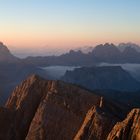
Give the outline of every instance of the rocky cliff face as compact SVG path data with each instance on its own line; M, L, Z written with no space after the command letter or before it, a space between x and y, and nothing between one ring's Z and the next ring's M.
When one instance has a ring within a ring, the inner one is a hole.
M74 139L75 140L106 140L108 134L118 119L118 118L111 114L104 111L100 108L96 107L92 107L88 112L82 125L80 129Z
M88 108L92 106L92 104L94 104L98 106L99 104L100 97L93 95L87 91L81 89L72 85L69 85L65 83L58 81L49 81L45 84L47 84L43 90L44 91L44 95L40 101L40 103L38 107L31 123L28 134L26 138L26 140L35 140L50 139L55 140L57 135L57 139L59 140L68 139L66 140L72 139L79 127Z
M41 99L45 92L46 86L46 81L34 75L32 76L21 84L22 85L18 86L12 94L12 95L8 100L6 104L6 108L10 109L11 110L15 110L15 114L14 126L14 139L17 140L24 140L26 135L27 135L28 130L31 122L33 118L39 104ZM44 91L44 92L42 91L43 89Z
M61 81L55 81L45 80L35 75L33 75L21 83L13 92L11 96L6 103L5 107L0 108L0 139L3 140L57 140L93 140L91 139L100 140L106 140L108 134L112 129L115 124L122 119L121 115L123 111L120 106L105 99L97 95L86 90L71 84L66 83Z
M87 111L92 105L99 106L100 102L100 97L80 88L73 85L69 84L59 81L47 81L37 76L33 75L22 83L22 84L17 87L8 100L5 106L7 110L12 110L14 113L14 117L11 123L12 127L10 131L13 133L12 138L15 140L24 140L26 136L26 140L35 140L50 139L52 140L57 138L62 140L65 139L69 140L73 139L81 124Z
M76 135L74 139L75 140L140 140L140 109L134 109L129 113L124 121L120 122L117 123L115 122L119 119L117 118L116 118L111 114L102 110L102 108L92 107L88 112L82 125L80 129ZM116 123L116 125L114 127L112 126Z
M107 139L108 140L140 140L140 109L133 109L128 115L126 119L123 121L116 124L110 133Z

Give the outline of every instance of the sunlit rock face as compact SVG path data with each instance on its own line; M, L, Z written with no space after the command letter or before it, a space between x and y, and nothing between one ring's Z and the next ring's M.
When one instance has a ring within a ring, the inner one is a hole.
M73 139L79 128L83 120L85 115L89 108L94 105L99 107L100 103L100 96L95 95L86 90L80 88L76 86L59 81L51 81L45 80L35 75L33 75L26 80L20 85L15 89L11 96L8 100L6 104L6 108L10 110L14 110L15 114L14 119L12 123L14 132L13 136L15 140L21 140L26 138L28 140L32 140L36 139L40 140L45 139L56 139L60 140L65 139L69 140Z
M124 121L120 122L117 123L112 130L109 135L107 139L108 140L140 140L140 109L133 109L128 115Z
M119 130L114 125L124 119L124 115L122 115L125 111L121 105L115 102L111 101L86 90L71 84L60 81L46 80L36 75L32 75L24 81L18 86L15 89L9 98L4 107L0 107L0 125L2 126L0 129L0 139L3 140L54 140L94 140L106 140L108 135L108 140L112 140L112 137L116 136L115 130L119 133L121 126ZM125 123L126 128L133 127L132 132L129 128L124 130L129 130L125 135L133 135L129 138L133 138L136 133L137 139L139 136L139 120L138 118L139 114L139 110L135 110L127 116L131 116L126 120L132 120ZM132 122L131 124L128 122Z
M80 129L76 135L74 139L75 140L106 140L108 134L112 128L113 126L117 121L118 120L117 117L116 117L110 113L109 112L105 112L100 106L100 108L96 107L92 107L88 112Z

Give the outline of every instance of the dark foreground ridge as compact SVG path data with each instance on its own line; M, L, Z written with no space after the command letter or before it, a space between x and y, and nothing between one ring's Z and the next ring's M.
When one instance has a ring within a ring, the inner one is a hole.
M108 136L108 140L112 140L112 135L115 135L114 129L114 125L119 121L123 120L124 116L122 112L125 112L120 105L111 102L107 100L102 97L74 85L66 83L61 81L57 81L45 80L40 77L36 75L31 75L27 80L23 81L20 85L16 87L11 96L6 103L5 107L0 107L0 140L62 140L106 140ZM134 131L131 131L131 135L134 132L134 134L139 134ZM134 111L133 116L137 113ZM129 130L127 134L129 135ZM115 129L116 131L120 130Z

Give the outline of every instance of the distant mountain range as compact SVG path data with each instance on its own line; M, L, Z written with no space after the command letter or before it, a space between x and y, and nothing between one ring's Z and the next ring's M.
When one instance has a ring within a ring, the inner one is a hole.
M140 53L135 48L128 46L121 52L116 45L110 44L98 45L95 49L88 53L84 53L81 51L76 51L72 50L69 52L60 56L33 57L29 57L25 59L20 59L12 55L6 46L2 43L0 43L0 104L4 105L0 109L0 140L69 140L140 140L140 83L136 80L127 72L119 66L99 66L95 65L102 62L115 63L140 63ZM48 66L50 65L69 65L84 66L71 71L67 71L61 80L44 80L50 78L46 71L39 68L41 66ZM20 84L21 81L27 77L28 78ZM43 79L39 76L45 77ZM13 90L12 94L9 93Z
M81 51L83 53L87 54L93 51L94 47L90 46L83 46L85 47L80 47L73 50L76 51Z
M75 50L71 50L67 53L63 54L59 56L41 56L33 57L31 56L24 59L20 59L12 55L8 48L1 42L0 43L0 63L5 61L8 63L21 63L31 64L37 66L42 66L59 65L63 65L68 66L66 65L79 66L86 66L95 65L98 63L103 63L101 62L110 63L140 63L140 48L138 45L131 43L122 43L117 46L116 45L107 43L103 45L102 44L98 45L94 48L90 46L88 47L83 48L79 48Z
M120 43L117 47L121 50L119 51L123 51L128 47L130 47L136 49L139 53L140 51L140 46L136 44L132 43Z
M138 50L138 45L130 44L120 44L119 46L115 46L114 44L105 43L107 44L102 45L98 45L93 49L89 48L93 51L86 53L82 52L82 50L72 50L65 54L63 54L59 56L52 56L40 57L42 56L34 57L28 57L24 59L23 60L23 61L27 61L32 64L38 66L58 65L65 65L80 66L84 66L95 65L95 64L104 62L109 63L140 63L140 53Z
M19 83L29 75L35 73L39 75L48 79L52 79L51 78L46 72L46 71L38 67L54 65L66 66L64 65L75 66L92 66L102 62L115 63L139 63L140 61L140 53L137 51L132 47L126 47L122 53L115 45L106 43L107 44L96 46L92 52L84 53L83 54L81 50L77 51L72 50L69 52L65 54L59 56L33 57L29 57L25 59L20 59L12 55L8 48L2 43L0 43L0 96L0 103L2 104L8 97L10 93L17 84ZM84 80L93 80L96 86L94 86L96 90L97 89L110 89L110 88L123 90L127 88L131 91L134 90L138 89L139 84L135 79L130 76L120 68L120 70L121 80L117 79L117 78L112 79L113 81L109 83L108 82L107 80L99 84L97 80L95 79L86 79L89 78L84 75L83 76ZM97 78L101 80L103 78L105 78L109 80L109 78L105 77L104 72L102 75L96 74ZM111 69L110 70L110 78L112 78L114 73L113 70L116 69L117 72L117 67L115 67ZM127 83L121 85L122 81ZM93 73L96 72L96 68L95 70L94 68ZM117 84L116 87L114 86L116 81ZM87 73L87 75L89 74L90 75L91 73ZM103 87L104 84L104 88Z
M140 46L134 43L128 42L130 43L121 43L115 46L122 52L128 47L130 47L136 49L139 53L140 51ZM73 50L78 51L82 51L82 52L87 54L88 53L92 52L93 51L95 47L91 46L83 46L85 47L80 47Z

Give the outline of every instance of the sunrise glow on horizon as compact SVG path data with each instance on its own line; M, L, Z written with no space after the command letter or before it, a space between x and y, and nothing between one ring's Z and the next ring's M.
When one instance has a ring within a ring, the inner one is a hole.
M92 45L100 43L110 42L114 43L127 42L132 42L140 44L140 0L116 0L118 1L110 0L25 0L21 1L17 0L0 0L0 16L1 20L0 25L0 40L6 44L11 47L20 48L32 48L41 46L54 47L72 47L88 45Z

